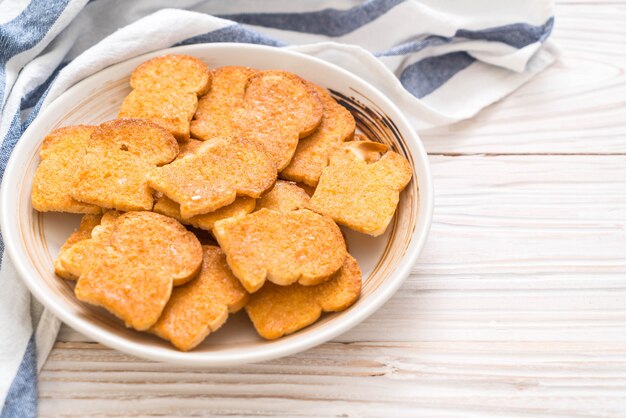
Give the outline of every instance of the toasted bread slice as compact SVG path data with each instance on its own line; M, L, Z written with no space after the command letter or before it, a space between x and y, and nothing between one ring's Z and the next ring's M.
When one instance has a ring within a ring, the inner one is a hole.
M212 138L236 135L238 131L233 120L235 113L243 104L244 93L248 78L258 71L251 68L239 66L226 66L212 70L212 83L209 93L200 98L196 112L190 126L192 136L204 140L208 140Z
M259 72L249 78L246 87L242 109L238 111L236 123L240 132L244 137L254 139L262 143L274 160L278 171L282 171L289 163L295 152L299 139L307 136L317 128L321 121L323 114L323 105L317 93L310 84L294 74L285 71L271 70Z
M112 223L102 223L93 229L90 238L77 242L59 254L55 266L58 265L60 270L69 278L73 280L77 280L93 261L98 260L102 252L109 244L109 239L114 228Z
M374 236L378 236L384 233L395 212L400 193L410 181L412 174L411 166L405 158L390 150L383 144L367 141L353 141L344 143L331 157L329 166L324 169L316 190L308 205L311 210L330 216L338 223L360 232Z
M193 153L168 165L152 170L147 177L149 185L180 205L181 216L186 219L211 212L233 203L238 195L257 198L274 184L277 174L272 158L267 154L263 147L254 141L237 138L217 138L206 142Z
M109 245L109 239L115 225L115 222L123 213L115 210L108 210L102 215L99 225L94 226L89 237L83 240L77 242L63 251L59 252L55 266L58 264L59 268L69 277L73 280L77 280L91 262L98 259L101 250Z
M41 212L51 211L98 214L102 210L97 206L78 201L71 196L70 191L77 178L76 165L82 161L91 134L96 127L92 126L81 125L59 128L53 131L44 138L40 151L41 162L35 172L31 197L33 208Z
M146 119L161 126L171 133L178 141L185 142L189 140L190 136L189 124L197 107L198 99L195 93L175 90L143 90L137 89L132 91L124 100L118 114L118 118L137 118Z
M339 228L330 218L316 214L307 210L300 210L281 212L266 209L262 209L240 218L223 220L216 223L213 230L214 235L227 256L228 263L235 275L249 292L256 292L267 280L285 286L297 282L304 285L316 285L326 280L342 266L347 253L345 243Z
M220 247L210 246L204 246L202 268L197 278L185 285L174 289L170 299L157 322L148 331L164 339L169 340L174 346L183 351L188 351L194 348L204 340L209 334L218 330L227 320L229 313L234 313L240 310L248 300L248 295L239 282L233 275L226 262L226 258Z
M217 221L230 218L236 218L241 217L253 211L255 207L255 199L243 196L237 197L234 202L215 211L206 214L198 215L186 219L181 217L180 209L180 205L164 195L156 201L153 211L174 218L186 225L190 225L196 228L202 229L207 231L211 231Z
M100 223L92 228L89 237L85 235L85 239L79 241L61 250L54 265L66 275L68 279L76 280L87 267L90 262L98 259L100 250L108 245L110 236L114 228L115 221L123 213L115 210L108 210L100 218ZM83 224L81 221L81 229Z
M131 74L130 84L133 89L142 90L152 90L156 91L169 90L174 90L184 92L192 92L199 96L206 94L209 90L211 86L211 73L206 64L197 58L187 55L175 55L174 54L157 57L145 62L137 67Z
M59 276L67 280L76 280L79 276L73 274L64 267L60 260L62 255L76 244L82 241L90 239L93 229L99 225L102 217L102 215L97 215L87 214L82 217L79 228L73 233L70 236L62 246L59 251L57 258L54 263L55 273Z
M124 321L127 326L140 330L146 330L156 323L170 297L174 281L188 281L196 276L202 264L202 248L197 238L174 219L151 212L129 212L118 217L112 225L107 239L99 243L98 256L89 263L81 273L75 289L75 294L79 300L103 307Z
M146 180L146 174L156 167L172 161L178 155L178 145L172 135L160 126L145 120L135 119L119 119L103 123L93 131L84 157L77 170L77 176L70 193L74 199L105 208L117 209L122 211L141 210L151 210L153 205L153 196Z
M282 212L290 211L305 208L310 198L308 194L301 188L294 183L280 180L277 181L272 189L261 197L256 203L256 211L260 210L264 208L271 210Z
M361 273L357 261L348 254L341 269L334 273L328 281L315 286L303 286L295 283L289 286L281 286L271 283L267 283L258 291L251 295L249 301L244 308L260 336L267 339L275 339L302 329L318 320L322 312L333 312L345 310L349 307L358 299L361 289Z
M198 105L198 97L207 93L211 85L211 73L207 66L197 58L185 55L165 55L145 62L136 68L131 75L130 83L133 90L123 101L118 118L146 118L168 130L178 141L185 142L190 138L189 124Z
M59 254L57 261L60 269L70 278L75 280L87 269L90 263L99 258L102 250L111 244L110 240L117 218L124 213L117 211L106 211L102 217L100 225L93 228L90 238L77 242ZM173 285L178 286L186 284L193 276L182 275L173 278Z
M294 155L290 163L281 173L281 177L292 181L301 182L313 187L317 186L322 171L328 164L330 156L339 145L353 137L355 129L355 120L349 111L334 100L327 90L311 83L323 103L324 113L321 124L314 133L299 141Z

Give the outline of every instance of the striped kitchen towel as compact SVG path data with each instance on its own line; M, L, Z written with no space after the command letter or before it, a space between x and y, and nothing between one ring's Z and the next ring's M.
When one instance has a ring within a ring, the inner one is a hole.
M166 0L0 0L0 177L4 172L11 151L23 132L42 109L76 82L112 64L143 53L177 45L212 42L247 42L289 48L335 63L374 84L404 111L417 130L450 123L473 116L481 109L510 93L554 61L557 52L546 40L553 27L552 4L547 0L464 1L460 0L374 0L300 1L278 0L259 2L244 0L219 1L183 0L174 3ZM3 418L36 416L36 377L54 342L60 323L32 300L7 257L0 237L0 403ZM162 9L173 4L179 9Z

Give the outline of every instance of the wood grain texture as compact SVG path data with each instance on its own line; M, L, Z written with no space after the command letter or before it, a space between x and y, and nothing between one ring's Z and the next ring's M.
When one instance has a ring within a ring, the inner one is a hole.
M271 362L220 370L190 370L144 361L104 347L64 326L40 380L40 415L46 417L69 416L245 416L550 417L626 417L626 2L591 2L572 0L558 3L555 39L563 50L563 60L506 99L471 120L423 135L431 156L437 202L430 239L411 276L397 294L372 317L334 341L300 354Z
M109 416L235 415L300 417L305 416L483 417L493 415L512 417L547 416L583 417L594 407L594 417L623 417L623 393L626 376L626 343L608 343L600 353L595 344L582 343L576 344L554 343L548 352L544 344L488 343L468 342L458 345L434 342L416 343L379 343L327 344L297 355L269 363L244 366L235 371L223 370L206 371L179 369L138 360L115 351L84 343L58 343L39 382L43 405L41 416L78 416L87 411Z

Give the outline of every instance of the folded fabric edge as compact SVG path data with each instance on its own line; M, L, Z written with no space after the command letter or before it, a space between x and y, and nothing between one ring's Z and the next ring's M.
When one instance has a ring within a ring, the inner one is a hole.
M34 335L37 349L36 354L37 370L38 374L42 369L55 343L57 335L62 324L62 321L55 316L48 308L44 308L44 310L39 321Z
M499 67L495 67L480 61L476 61L448 79L440 88L422 99L425 105L434 110L445 106L449 107L450 101L458 100L463 104L451 109L450 113L444 115L455 122L473 117L486 107L495 103L509 95L557 61L561 50L551 41L547 41L530 59L524 71L518 72ZM432 126L422 126L421 130L425 130L437 127L434 123ZM469 84L462 77L470 78L473 82ZM420 124L415 119L413 123ZM483 88L487 84L489 88ZM410 106L410 102L405 105Z

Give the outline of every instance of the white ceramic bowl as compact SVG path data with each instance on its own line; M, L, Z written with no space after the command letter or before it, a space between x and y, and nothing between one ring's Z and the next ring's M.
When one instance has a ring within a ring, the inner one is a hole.
M398 108L374 87L341 68L311 57L282 49L242 44L204 44L179 47L148 54L111 66L79 82L42 111L17 144L5 172L0 198L0 220L6 248L20 275L36 298L63 321L78 331L106 345L144 358L186 365L223 366L267 360L295 353L330 340L364 320L392 296L409 274L424 244L430 227L433 204L433 190L427 155L418 137ZM54 276L53 261L61 245L78 224L80 216L60 213L39 213L33 210L30 201L33 176L39 162L38 149L45 134L58 127L75 124L96 124L115 118L120 104L130 90L128 83L130 74L137 65L155 56L170 53L189 54L204 60L211 68L228 65L243 65L261 69L281 69L293 72L330 90L338 101L353 112L359 129L385 143L409 159L413 170L413 179L403 192L394 220L382 237L374 238L346 230L351 254L358 260L363 272L363 292L357 303L344 312L325 315L317 323L294 334L275 341L265 341L257 336L244 313L231 316L222 329L211 335L193 352L179 352L167 342L150 335L125 328L121 322L102 310L80 302L74 298L72 284Z

